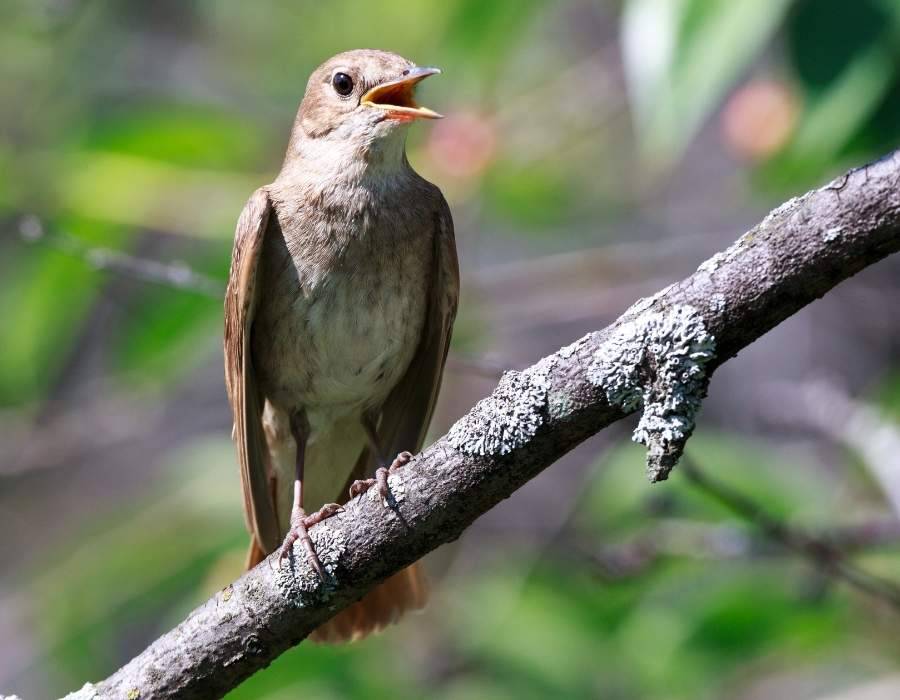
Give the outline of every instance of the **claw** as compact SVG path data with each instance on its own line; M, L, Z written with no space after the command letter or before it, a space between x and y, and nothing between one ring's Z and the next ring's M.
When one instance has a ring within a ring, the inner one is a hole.
M350 485L349 494L350 498L353 498L366 492L367 492L370 487L375 484L375 478L369 478L371 479L356 480Z
M351 498L358 496L367 492L373 486L377 484L379 493L383 500L387 500L390 493L390 491L387 479L389 470L383 467L379 467L375 473L375 477L367 479L354 481L350 487L349 493Z
M409 463L413 458L413 454L407 450L402 452L398 453L389 468L389 471L393 472Z
M308 528L323 521L339 512L343 511L343 507L335 502L325 505L313 514L308 516L302 508L295 509L291 517L291 527L286 536L281 548L279 558L279 567L290 554L296 541L300 540L305 551L307 560L317 573L321 581L325 581L328 577L316 551L311 539L308 534Z
M343 506L337 503L324 504L316 513L306 517L304 523L307 528L319 523L344 510Z
M379 493L383 501L389 501L390 491L388 481L389 474L401 468L410 462L413 457L412 453L405 451L399 453L388 468L380 467L376 470L374 478L353 481L349 490L350 497L353 498L366 492L373 486L377 484Z

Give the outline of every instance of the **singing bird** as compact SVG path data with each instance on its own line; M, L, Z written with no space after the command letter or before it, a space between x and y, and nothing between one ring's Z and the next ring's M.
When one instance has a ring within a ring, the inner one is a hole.
M225 366L250 539L249 568L280 547L283 560L299 538L319 576L326 576L306 529L337 512L339 502L374 485L384 493L387 471L401 467L421 446L436 403L457 306L459 275L451 213L439 189L412 170L405 153L406 127L415 120L440 118L438 113L415 103L416 84L440 70L418 66L394 53L359 49L334 56L313 72L296 116L282 168L275 181L254 191L238 220L225 303ZM426 587L417 564L391 577L316 631L312 638L336 643L361 638L425 604Z

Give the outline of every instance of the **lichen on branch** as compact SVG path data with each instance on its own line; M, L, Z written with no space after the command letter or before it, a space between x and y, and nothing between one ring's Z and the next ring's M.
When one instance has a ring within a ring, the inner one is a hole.
M504 456L525 445L543 423L546 409L548 384L541 372L531 371L522 372L506 371L490 396L478 402L471 411L453 425L448 433L447 440L455 448L468 455L491 456Z
M642 415L633 434L634 441L647 446L647 472L651 483L666 479L682 454L686 443L695 428L695 417L706 394L709 378L705 367L715 356L715 339L706 329L703 318L695 308L685 305L676 305L663 312L646 312L623 322L595 352L587 373L588 379L604 391L609 402L627 413L642 407Z

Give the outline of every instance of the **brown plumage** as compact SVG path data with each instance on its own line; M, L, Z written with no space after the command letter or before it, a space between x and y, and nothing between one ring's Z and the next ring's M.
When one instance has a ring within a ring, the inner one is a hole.
M255 191L238 220L225 307L226 384L232 408L247 522L252 535L248 565L252 566L284 543L283 555L299 537L320 574L324 575L305 529L332 513L329 502L346 499L348 487L404 451L417 451L422 445L439 389L458 298L458 272L451 214L439 190L412 170L405 156L405 124L417 118L440 116L415 104L411 94L415 84L437 70L420 68L393 53L367 50L339 54L313 72L297 116L282 169L274 182ZM316 640L334 642L357 639L396 620L403 612L423 606L427 593L422 573L416 564L391 578L314 633Z

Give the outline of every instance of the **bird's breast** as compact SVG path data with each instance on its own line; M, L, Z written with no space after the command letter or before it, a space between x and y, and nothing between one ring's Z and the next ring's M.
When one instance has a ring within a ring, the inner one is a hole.
M427 271L430 266L431 239L425 230L428 222L376 216L364 221L282 221L268 232L261 259L261 293L253 333L253 359L267 397L288 412L304 407L312 422L332 420L348 412L365 410L381 404L408 367L420 340L426 308Z

